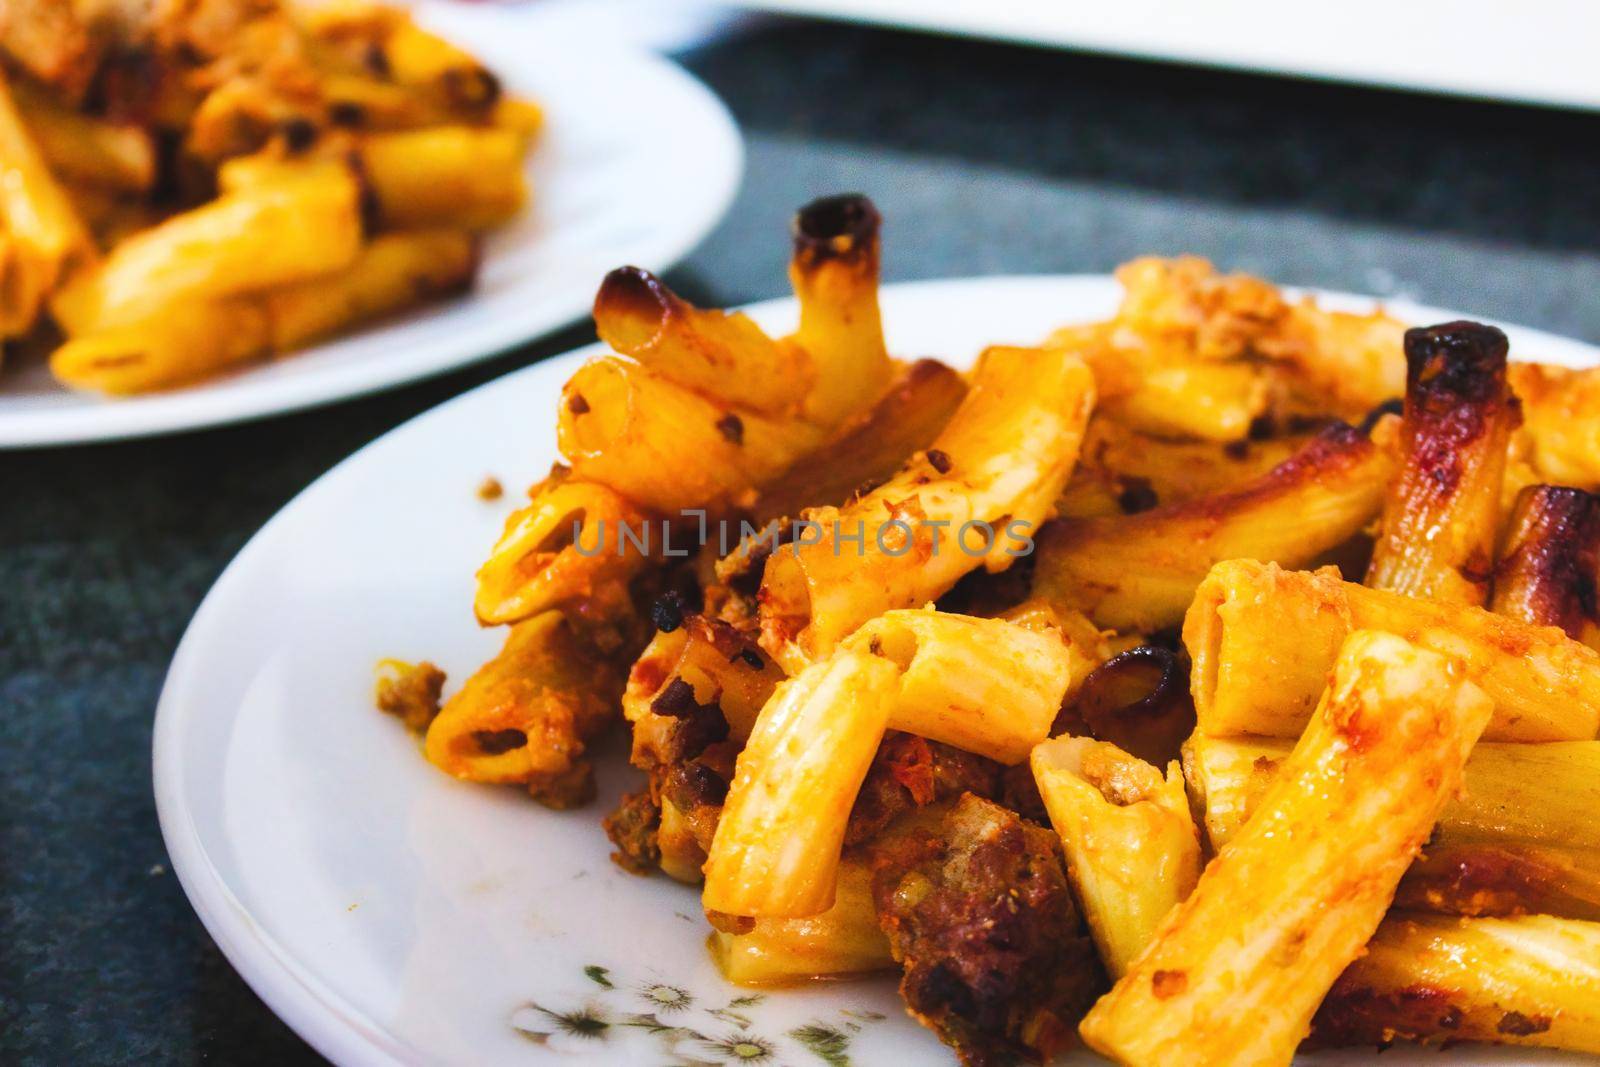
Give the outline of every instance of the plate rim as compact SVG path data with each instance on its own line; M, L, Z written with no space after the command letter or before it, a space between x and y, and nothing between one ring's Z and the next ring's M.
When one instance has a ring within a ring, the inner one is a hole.
M235 584L245 581L250 561L267 546L307 497L320 492L395 436L420 432L426 423L493 390L527 388L538 378L562 376L586 359L609 350L602 342L583 345L514 371L440 402L357 448L290 498L238 550L205 594L180 639L158 697L152 731L152 783L158 821L171 866L192 908L231 966L279 1019L322 1055L337 1064L390 1065L426 1062L375 1027L333 990L325 987L252 919L212 860L195 826L185 794L186 772L182 748L197 701L188 698L192 661L204 654L206 623L212 614L223 611ZM999 274L917 280L883 285L882 294L993 285L1037 287L1041 293L1079 287L1106 292L1120 291L1110 274L1078 273L1070 274ZM1382 307L1411 321L1446 321L1467 317L1460 312L1341 291L1283 286L1280 290L1289 296L1312 295L1329 306L1350 309ZM1481 319L1515 332L1524 347L1564 349L1600 365L1600 345L1492 319ZM758 319L793 314L798 302L791 296L745 304L738 309Z
M208 406L190 408L197 394L186 388L124 398L95 397L96 403L14 413L0 418L0 452L66 447L180 434L265 420L389 391L478 364L582 322L588 314L588 300L574 300L545 316L552 323L530 329L517 317L499 316L461 334L451 357L385 374L381 357L327 370L323 376L269 382L213 398ZM662 84L671 84L700 109L713 157L727 160L727 166L705 176L709 193L684 225L640 264L660 274L677 265L706 240L728 214L743 184L748 155L742 133L727 104L705 83L675 61L634 44L613 41L590 45L598 65L624 63ZM505 10L453 12L436 1L417 5L418 17L464 26L498 17L520 34L537 36L543 28L537 19ZM291 355L290 360L324 345L395 328L395 323L378 322ZM235 381L248 383L249 367ZM457 299L468 302L475 298L471 292Z

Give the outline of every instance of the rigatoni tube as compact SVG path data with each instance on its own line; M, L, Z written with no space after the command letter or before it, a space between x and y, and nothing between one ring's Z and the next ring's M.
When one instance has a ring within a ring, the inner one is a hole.
M1600 824L1592 815L1600 806L1600 740L1535 744L1485 742L1476 747L1466 764L1462 791L1444 809L1422 855L1407 872L1397 894L1397 905L1427 911L1477 915L1537 913L1600 921ZM1211 848L1220 849L1238 834L1275 781L1292 747L1291 741L1260 738L1218 739L1198 732L1184 748L1185 772L1203 815Z
M1031 768L1051 821L1063 843L1069 876L1103 961L1114 979L1123 975L1149 943L1165 915L1193 890L1201 870L1200 844L1177 763L1169 764L1165 777L1156 768L1112 745L1088 738L1061 736L1039 744L1031 754Z
M1054 633L1034 631L1008 621L925 610L891 611L861 628L849 641L848 646L892 660L901 672L889 720L889 728L941 742L1011 765L1021 763L1048 733L1067 690L1071 672L1071 657L1066 643Z
M1207 867L1193 893L1164 919L1156 939L1083 1021L1080 1032L1091 1047L1126 1064L1288 1064L1324 994L1375 931L1404 872L1428 835L1441 808L1460 785L1463 763L1492 712L1490 700L1445 658L1389 634L1360 631L1344 642L1326 695L1257 813Z
M1600 1053L1600 924L1535 915L1507 918L1457 918L1396 911L1382 924L1362 957L1353 963L1333 986L1314 1019L1313 1042L1320 1045L1386 1045L1395 1038L1441 1043L1475 1041Z
M871 891L871 873L863 861L847 858L838 867L835 901L826 912L802 918L765 918L755 920L752 928L745 933L713 932L708 943L713 957L724 977L738 985L759 987L792 984L810 979L851 977L894 967L887 938L879 925Z
M1491 607L1494 611L1534 625L1557 627L1588 646L1600 649L1600 610L1597 606L1597 584L1600 580L1600 499L1583 490L1564 486L1534 485L1520 491L1509 517L1503 552L1495 573Z
M1199 727L1212 736L1254 735L1285 738L1298 737L1326 684L1326 674L1346 636L1354 629L1382 629L1453 656L1494 701L1496 712L1484 738L1499 741L1594 740L1600 720L1600 654L1548 628L1531 626L1478 608L1431 602L1344 582L1335 573L1291 571L1246 559L1219 563L1202 584L1184 621L1183 639L1192 659L1191 686Z
M827 911L834 903L836 873L849 813L886 729L898 672L891 661L848 648L796 675L778 689L761 713L740 756L709 855L702 901L708 912L755 917L803 917Z
M1402 430L1403 465L1385 504L1380 532L1367 577L1368 586L1460 604L1483 604L1488 594L1508 441L1520 422L1519 409L1507 386L1507 338L1500 330L1477 323L1463 321L1406 331L1407 380Z
M1295 566L1307 563L1359 533L1378 512L1396 463L1391 449L1340 423L1320 433L1297 454L1261 476L1233 490L1125 516L1060 521L1047 526L1039 538L1034 587L1036 594L1077 606L1104 628L1150 631L1179 622L1211 565L1226 559L1249 558Z
M823 425L834 425L873 402L888 386L894 370L885 347L878 302L880 213L868 198L856 194L817 199L800 210L793 223L793 252L788 273L800 307L800 323L792 340L807 354L814 375L811 388L803 395L806 418Z
M813 384L815 370L804 350L772 339L745 314L693 307L648 271L626 266L608 273L596 295L593 311L597 332L603 342L661 375L713 398L772 415L798 411L799 403Z
M608 485L630 500L670 517L690 508L725 509L784 472L798 458L821 443L825 433L795 418L771 418L717 402L638 364L614 357L587 362L565 385L558 417L558 443L578 477Z

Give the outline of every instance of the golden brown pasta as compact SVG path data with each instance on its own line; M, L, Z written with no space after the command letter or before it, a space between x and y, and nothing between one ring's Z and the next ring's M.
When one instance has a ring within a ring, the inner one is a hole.
M1376 930L1403 874L1428 835L1440 810L1459 785L1465 759L1490 716L1491 701L1444 658L1389 634L1359 630L1343 644L1327 694L1255 815L1206 868L1192 894L1163 920L1155 939L1083 1021L1080 1032L1091 1047L1126 1064L1289 1063L1325 993Z
M1402 431L1403 465L1388 497L1366 584L1411 595L1464 604L1484 604L1492 571L1507 446L1521 416L1506 384L1507 339L1498 329L1469 322L1455 322L1406 332L1407 386Z
M1062 736L1038 745L1030 756L1031 767L1051 821L1063 842L1069 876L1103 961L1113 979L1122 976L1149 943L1165 915L1192 892L1201 870L1200 843L1177 764L1170 764L1165 774L1111 744L1086 738Z
M1226 559L1251 558L1293 566L1305 565L1359 533L1378 512L1396 463L1390 450L1343 423L1323 431L1292 458L1238 489L1126 516L1058 521L1040 532L1034 586L1036 595L1079 607L1099 626L1121 630L1153 631L1180 621L1211 566Z
M1484 738L1499 741L1594 740L1600 721L1600 654L1549 628L1535 627L1474 607L1434 603L1344 582L1334 574L1298 572L1243 559L1217 564L1200 588L1184 623L1183 640L1193 663L1191 687L1200 728L1212 736L1298 737L1326 684L1326 673L1352 629L1382 629L1454 657L1495 702L1495 713Z
M1525 487L1515 501L1509 517L1502 556L1495 571L1492 610L1534 625L1559 627L1571 638L1600 649L1600 618L1597 614L1597 584L1600 580L1600 499L1580 489L1547 485Z
M1093 378L1081 360L1057 350L992 348L984 353L965 400L930 448L910 459L890 481L840 508L819 508L805 513L807 535L771 554L761 585L762 646L792 670L823 655L864 622L889 609L919 606L946 592L963 575L982 565L991 571L1003 570L1031 547L1032 534L1058 496L1072 468L1094 398Z
M800 308L800 322L794 340L810 359L813 383L805 395L804 408L808 420L833 427L876 400L888 387L894 372L884 344L878 301L880 215L870 200L857 194L818 199L805 207L795 216L790 277Z
M789 343L775 341L745 315L697 308L682 300L651 273L635 268L620 268L607 275L593 303L596 328L602 341L660 375L711 398L772 416L795 412L815 381L815 369L806 353Z
M614 716L623 681L620 666L600 653L559 613L552 610L511 627L502 651L481 667L443 707L428 730L424 750L431 763L453 777L476 782L525 784L536 799L555 807L569 807L593 798L592 768L582 759L588 743Z
M478 573L474 611L483 624L513 623L553 608L571 608L590 618L614 617L629 608L628 583L653 557L637 542L624 538L623 528L642 529L650 517L606 486L571 479L569 470L560 467L531 491L532 502L509 515L502 535Z
M1600 920L1600 829L1591 815L1600 799L1600 740L1530 744L1482 742L1466 763L1462 791L1446 807L1421 856L1408 870L1396 896L1397 907L1473 915L1541 913L1588 920ZM1292 741L1260 738L1218 739L1197 732L1184 748L1185 769L1213 850L1226 846L1254 814L1292 748Z
M1478 1041L1517 1046L1540 1046L1600 1054L1600 924L1538 916L1466 919L1395 912L1381 926L1364 953L1334 985L1315 1017L1313 1039L1318 1044L1383 1046L1397 1038L1440 1043Z

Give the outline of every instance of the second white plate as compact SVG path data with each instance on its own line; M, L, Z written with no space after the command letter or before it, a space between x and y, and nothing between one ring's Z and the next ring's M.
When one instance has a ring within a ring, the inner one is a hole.
M563 29L559 20L541 20L537 12L434 2L414 9L420 21L477 54L512 92L534 98L546 112L546 128L529 162L533 202L523 216L488 237L479 283L471 294L285 357L184 389L117 400L70 391L55 383L42 363L11 360L0 369L0 448L97 441L192 429L281 413L387 388L480 360L584 317L605 270L626 263L662 271L693 248L723 216L740 182L743 154L739 133L719 100L681 69L664 60Z
M615 867L598 821L623 789L640 785L619 749L601 762L601 800L579 812L548 812L514 789L459 784L430 767L400 725L372 708L373 670L379 658L430 659L448 670L453 688L496 650L501 634L477 628L470 613L474 573L521 493L485 505L473 490L491 472L513 490L539 479L556 456L555 417L561 385L594 347L513 373L442 405L366 447L299 495L240 552L202 604L173 661L154 725L155 788L162 829L176 872L203 922L239 971L279 1016L339 1064L455 1063L544 1064L578 1052L609 1065L761 1063L797 1067L955 1062L903 1009L889 978L758 993L726 984L706 956L698 892L660 877L638 878ZM968 365L986 343L1035 343L1057 325L1109 316L1121 290L1105 277L992 278L892 286L881 299L891 350ZM1533 331L1510 328L1515 354L1578 366L1600 362L1600 350ZM793 329L796 307L787 299L756 306L754 318L775 333ZM1437 1064L1437 1054L1392 1048L1381 1064ZM1444 322L1457 314L1391 304L1408 321ZM1321 1057L1320 1063L1373 1063L1363 1050ZM1358 309L1372 301L1328 296L1329 301ZM1503 1050L1451 1054L1505 1060Z

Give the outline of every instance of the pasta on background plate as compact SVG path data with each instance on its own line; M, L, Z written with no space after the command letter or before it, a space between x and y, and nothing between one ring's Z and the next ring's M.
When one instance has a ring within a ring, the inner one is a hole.
M760 986L897 971L907 1010L972 1066L1046 1060L1079 1041L1124 1064L1283 1064L1306 1045L1487 1041L1600 1051L1600 845L1592 830L1600 725L1600 446L1568 422L1600 418L1600 373L1521 364L1498 329L1467 321L1409 328L1383 313L1334 312L1193 258L1137 260L1118 271L1126 295L1109 320L1065 326L1033 347L989 347L966 373L887 351L877 302L881 219L868 199L851 195L817 200L797 215L790 275L801 313L796 333L775 338L742 314L694 307L649 273L623 267L601 284L594 319L610 350L572 375L555 415L563 459L512 515L478 575L478 621L508 628L504 649L447 696L434 666L391 664L381 703L423 735L426 758L460 780L517 785L552 807L579 805L594 795L589 745L621 723L643 783L602 820L623 868L699 886L712 956L730 981Z
M528 198L523 162L543 123L537 105L505 96L495 75L471 55L417 26L402 9L364 1L208 0L204 3L68 4L0 6L0 234L0 346L47 353L51 372L63 385L115 396L182 387L254 361L287 354L359 325L470 287L478 270L480 235L519 214Z

